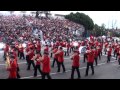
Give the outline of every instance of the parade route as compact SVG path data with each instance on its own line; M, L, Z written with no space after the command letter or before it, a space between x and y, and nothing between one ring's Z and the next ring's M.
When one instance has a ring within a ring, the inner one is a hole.
M83 63L83 57L81 54L80 64L80 68L79 68L81 75L81 79L120 79L120 66L118 65L118 61L114 59L116 58L112 57L111 59L111 62L109 63L107 63L107 59L106 55L103 55L101 58L101 60L98 59L98 67L97 65L96 67L94 63L95 70L95 75L92 76L91 73L91 67L90 69L88 77L83 76L85 75L86 67L86 63ZM57 71L56 63L55 62L55 67L53 68L51 68L51 75L52 79L69 79L71 75L71 66L72 62L69 57L70 56L65 56L65 60L64 64L65 64L66 71L64 74L62 71L63 71L61 67L61 72L59 74ZM18 63L20 68L20 72L19 72L21 76L21 79L41 79L41 76L38 71L38 76L36 77L33 76L34 72L33 68L31 65L31 70L29 71L25 70L27 69L27 65L25 60L18 60ZM0 67L0 79L6 79L8 76L9 72L7 70L6 72L5 63L2 59L2 58L1 56ZM51 63L52 65L53 58L51 58ZM75 74L75 78L77 78L76 72Z

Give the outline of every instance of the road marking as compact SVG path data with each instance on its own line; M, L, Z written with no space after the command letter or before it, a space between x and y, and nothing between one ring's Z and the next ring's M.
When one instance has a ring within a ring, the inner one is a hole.
M22 77L21 79L25 79L32 78L35 76L30 76L26 77ZM64 72L61 72L57 73L52 73L49 75L55 75L63 73ZM101 63L97 65L100 66L108 63ZM82 67L78 69L81 69L79 70L86 69L86 67ZM110 61L111 63L116 62L116 60L112 61ZM72 70L68 70L65 72L70 72ZM41 75L39 75L36 77L41 77ZM95 66L95 65L94 64L94 66Z

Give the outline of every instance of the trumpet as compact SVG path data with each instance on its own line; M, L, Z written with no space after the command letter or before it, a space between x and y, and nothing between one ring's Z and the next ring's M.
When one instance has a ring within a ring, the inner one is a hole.
M6 60L5 64L6 62L6 67L7 69L10 68L10 59L8 54L7 52Z

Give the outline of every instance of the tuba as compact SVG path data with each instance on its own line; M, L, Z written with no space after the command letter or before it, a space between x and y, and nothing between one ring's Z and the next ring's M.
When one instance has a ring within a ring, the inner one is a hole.
M10 67L10 58L7 52L6 59L6 63L5 61L6 65L6 69L9 69Z

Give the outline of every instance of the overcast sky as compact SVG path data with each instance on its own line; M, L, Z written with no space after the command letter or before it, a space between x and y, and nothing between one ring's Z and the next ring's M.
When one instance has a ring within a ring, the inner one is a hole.
M77 11L80 12L84 13L88 15L93 19L94 23L99 24L97 25L101 25L103 22L106 26L107 29L108 27L111 28L112 26L112 21L115 28L116 27L120 28L120 11ZM78 12L76 11L53 11L52 13L66 14L69 14L71 12Z
M120 11L51 11L51 13L56 14L61 14L65 15L70 13L73 12L80 12L84 13L88 15L93 19L94 23L99 24L97 25L101 25L103 22L106 26L107 29L108 27L111 28L112 26L112 21L115 28L116 27L120 28ZM8 13L5 11L0 11L3 13ZM19 11L16 12L16 13L17 14ZM28 12L29 14L29 11Z

